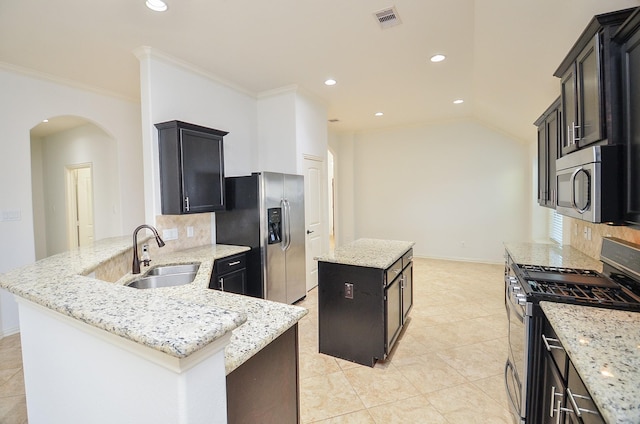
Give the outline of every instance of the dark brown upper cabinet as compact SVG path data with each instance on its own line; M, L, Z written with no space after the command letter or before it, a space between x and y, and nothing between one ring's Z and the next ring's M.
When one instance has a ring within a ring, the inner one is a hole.
M559 156L561 124L562 120L561 109L561 100L559 97L543 114L534 124L538 127L538 203L543 206L555 209L557 196L556 193L556 160Z
M223 138L228 132L204 127L180 121L170 121L156 124L158 132L161 193L162 214L187 214L219 211L225 208Z
M640 7L620 28L615 37L616 41L621 44L621 70L620 77L622 81L622 128L625 147L625 210L624 217L625 221L640 226L640 82L638 78L640 74Z
M620 144L622 140L620 107L621 108L619 71L620 59L620 46L612 39L620 26L636 9L632 8L595 16L588 25L554 74L561 79L561 112L562 116L561 145L561 156L595 143L604 144Z

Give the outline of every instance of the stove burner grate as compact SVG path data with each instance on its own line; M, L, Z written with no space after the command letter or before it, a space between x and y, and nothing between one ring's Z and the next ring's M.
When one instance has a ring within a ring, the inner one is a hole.
M594 286L585 284L570 284L546 281L526 280L534 292L564 298L569 298L574 300L599 303L630 303L637 304L638 300L620 288Z
M543 272L559 274L567 274L589 276L597 276L600 274L597 272L592 270L586 269L571 268L561 267L545 266L537 265L520 264L516 265L523 271L536 272Z

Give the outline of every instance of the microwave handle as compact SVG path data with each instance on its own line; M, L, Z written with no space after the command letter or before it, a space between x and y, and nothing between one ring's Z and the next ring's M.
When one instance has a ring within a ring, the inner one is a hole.
M574 209L579 211L579 209L577 206L575 199L575 179L578 173L584 169L582 167L578 167L572 174L570 178L570 195L571 205Z

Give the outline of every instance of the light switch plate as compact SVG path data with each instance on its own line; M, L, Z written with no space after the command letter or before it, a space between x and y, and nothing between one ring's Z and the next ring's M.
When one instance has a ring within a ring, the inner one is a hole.
M21 210L3 210L1 211L0 220L3 221L20 221L21 219Z
M194 235L194 228L191 226L187 226L187 237L193 237Z

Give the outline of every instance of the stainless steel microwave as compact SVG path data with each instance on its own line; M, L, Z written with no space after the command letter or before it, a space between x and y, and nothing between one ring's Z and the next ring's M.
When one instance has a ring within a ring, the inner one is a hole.
M556 208L557 212L563 215L595 223L618 222L622 220L622 192L623 176L621 166L621 149L617 146L593 146L576 151L557 159L556 164L557 202Z

